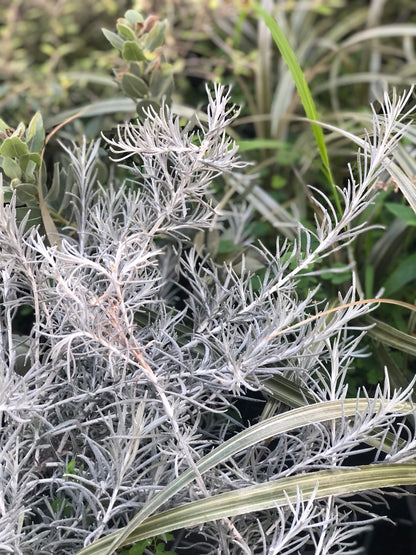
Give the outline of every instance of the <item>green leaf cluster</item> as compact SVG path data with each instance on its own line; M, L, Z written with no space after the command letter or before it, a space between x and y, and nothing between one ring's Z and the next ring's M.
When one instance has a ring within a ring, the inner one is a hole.
M149 16L146 20L137 10L127 10L122 18L117 19L117 33L103 28L103 33L112 46L119 51L126 66L116 70L116 78L123 92L136 103L138 115L144 115L144 111L150 106L157 108L160 104L163 98L169 101L173 86L172 66L164 62L160 49L163 45L165 40L166 21L159 21L156 16Z
M41 166L41 155L45 140L45 132L41 115L38 111L31 120L27 128L21 122L15 130L0 118L0 165L4 174L9 180L6 196L15 190L19 199L23 202L30 202L37 198L38 193L36 184L37 176L37 172Z
M72 165L58 161L48 165L43 160L44 148L47 141L41 113L37 112L33 117L27 127L21 122L15 130L0 118L0 165L3 175L1 197L3 203L9 203L14 193L16 197L16 216L18 222L26 221L26 227L42 225L42 232L46 232L51 243L55 242L56 233L72 225L73 209L73 194L76 187L76 180L75 171ZM93 170L95 175L95 180L105 181L107 176L106 166L96 159Z

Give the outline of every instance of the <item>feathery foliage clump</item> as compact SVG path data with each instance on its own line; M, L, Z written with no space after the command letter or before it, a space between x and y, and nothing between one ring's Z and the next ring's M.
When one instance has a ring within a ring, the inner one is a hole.
M360 351L362 333L352 321L369 310L367 304L355 303L354 287L338 303L347 306L325 316L314 289L303 295L296 286L300 276L313 274L316 263L352 242L367 227L354 221L373 200L380 173L388 169L403 130L397 131L409 95L385 101L384 117L374 114L374 133L357 156L358 172L339 193L344 205L340 218L327 197L313 190L319 214L314 231L297 224L296 241L277 242L274 253L251 241L246 232L247 215L245 206L217 207L212 187L224 177L251 186L236 148L225 129L239 113L230 103L230 91L218 85L208 92L207 122L184 125L163 101L159 109L150 106L139 121L119 127L116 137L105 139L114 160L129 174L122 182L98 183L96 170L100 143L64 146L75 186L71 192L72 224L52 247L38 229L16 218L16 196L0 210L1 331L0 550L12 553L77 553L111 553L121 545L186 527L201 526L194 534L176 533L175 550L192 546L192 553L232 553L353 552L355 536L376 518L367 502L381 500L379 487L404 485L415 482L412 384L403 391L391 391L388 381L370 397L364 390L355 398L348 398L347 372ZM231 235L241 254L238 264L219 264L195 237L202 231ZM252 428L239 418L235 403L257 392L274 401L273 416L264 413ZM32 307L34 322L28 335L15 334L13 323L21 307ZM368 465L356 466L359 453L365 453Z

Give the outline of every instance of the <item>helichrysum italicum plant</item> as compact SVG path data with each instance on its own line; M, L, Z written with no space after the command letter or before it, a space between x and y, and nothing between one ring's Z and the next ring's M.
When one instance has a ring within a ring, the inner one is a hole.
M238 113L230 104L230 91L218 85L208 92L207 122L184 126L163 102L159 110L151 107L138 123L121 125L115 138L106 139L112 158L130 170L125 182L98 184L95 171L100 143L65 146L77 187L72 203L73 225L54 247L35 229L17 222L14 198L0 210L1 332L0 366L2 430L0 438L0 550L12 553L77 553L111 553L123 539L118 535L106 536L131 523L124 536L136 530L126 543L188 526L196 526L196 533L175 532L175 550L191 546L191 553L354 553L354 537L376 518L366 503L381 496L377 487L414 483L416 440L406 418L413 418L411 391L391 392L387 381L371 398L365 393L348 400L347 373L355 357L362 355L353 319L369 309L359 303L301 324L306 318L326 308L316 302L314 290L302 296L296 287L299 276L313 272L314 264L351 241L366 228L355 224L355 218L372 202L378 177L386 168L400 138L395 128L408 96L386 101L386 119L378 122L357 159L359 171L341 191L345 210L339 218L327 197L315 192L322 216L314 232L298 226L299 241L277 243L275 253L251 243L240 229L247 216L238 208L217 210L211 185L223 175L244 181L244 166L225 130ZM296 389L301 407L291 412L285 404L277 404L277 415L246 429L232 409L236 400L250 392L273 393L281 402L288 382ZM216 263L207 250L195 247L196 232L212 229L213 221L219 230L234 229L238 247L250 248L251 262L243 254L237 266ZM21 306L33 307L33 327L27 337L13 332L13 320ZM350 455L364 452L374 466L356 467ZM339 304L356 300L353 286ZM250 268L254 259L265 271L257 276ZM345 494L368 490L360 499ZM148 518L169 508L172 512Z

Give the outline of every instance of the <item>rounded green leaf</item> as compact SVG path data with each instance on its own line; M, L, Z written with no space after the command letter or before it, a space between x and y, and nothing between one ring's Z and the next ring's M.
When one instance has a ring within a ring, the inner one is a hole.
M383 204L393 215L400 219L404 222L409 226L416 226L416 215L410 206L398 204L398 203L387 202Z
M160 98L165 95L169 97L169 96L172 91L173 83L173 79L171 74L164 75L159 71L153 71L150 81L150 94L152 98Z
M26 132L26 140L29 150L34 153L40 153L44 145L45 137L45 131L43 125L43 119L41 113L37 112L33 117L30 122Z
M165 32L166 26L165 22L157 22L152 28L148 34L146 38L146 49L150 51L154 50L158 47L163 45L165 40Z
M124 40L119 36L115 33L106 29L103 28L102 31L107 40L108 40L113 47L122 52L124 44Z
M16 207L16 218L20 223L26 216L27 218L25 229L27 230L34 226L40 225L42 222L41 212L39 208L35 207L29 207L31 208L26 207Z
M39 154L35 153L30 153L24 155L20 157L19 161L19 165L21 169L26 175L26 177L33 176L35 169L40 167L41 162L41 158Z
M131 98L137 99L138 98L142 98L148 95L149 91L148 85L146 84L144 80L130 73L123 73L121 80L121 87L124 93Z
M387 295L391 296L398 291L411 282L415 282L416 278L416 253L413 253L400 262L384 284L385 290Z
M8 186L3 186L2 188L3 202L5 203L9 203L11 200L13 196L13 190Z
M134 63L136 64L132 63L134 64L130 64L129 72L134 75L138 77L142 77L146 72L145 73L145 68L142 68L140 64Z
M36 185L29 183L20 183L16 188L16 193L18 200L26 204L38 200L38 190Z
M0 154L6 158L19 158L24 155L28 153L28 146L18 137L14 136L6 139L4 141L0 148Z
M138 11L130 9L125 12L124 16L129 22L133 27L136 23L141 23L145 22L143 17Z
M123 43L122 52L122 56L124 60L133 62L136 61L145 61L146 57L143 52L143 51L135 41L127 41Z
M122 37L127 40L134 40L136 37L135 33L133 29L127 25L128 22L124 20L119 20L119 21L116 26L117 30Z
M6 133L9 128L10 130L10 127L5 121L0 118L0 132L5 133Z
M2 168L5 175L11 179L16 179L20 180L22 176L22 171L19 165L14 159L10 158L4 158L2 162Z

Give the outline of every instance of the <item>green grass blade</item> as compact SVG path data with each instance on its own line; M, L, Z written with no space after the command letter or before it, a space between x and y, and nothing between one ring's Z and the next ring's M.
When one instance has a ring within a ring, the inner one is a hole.
M286 147L288 145L283 141L271 139L252 139L250 140L238 140L237 142L240 152L244 152L257 149L271 149L275 150L277 149Z
M389 173L396 183L412 208L416 214L416 188L415 184L413 180L414 176L413 175L411 179L396 163L392 162L386 168Z
M374 325L367 331L369 336L378 341L383 345L387 345L408 354L412 356L416 356L416 337L407 333L401 331L391 325L369 316L363 318L364 322Z
M303 72L294 52L284 34L275 19L268 14L263 8L255 4L253 7L255 12L263 19L269 29L276 44L291 73L306 114L309 119L318 121L319 119L315 105L310 90ZM331 172L328 154L325 143L323 129L318 125L312 123L312 128L317 146L321 157L324 172L331 186L337 208L340 214L342 213L341 205Z
M335 495L346 495L374 489L411 485L416 482L416 464L381 463L381 464L361 466L355 468L317 471L307 474L292 476L206 498L168 510L148 519L136 528L121 545L127 545L145 539L186 527L198 526L211 521L274 508L296 503L300 493L304 502L311 498L320 499ZM105 550L111 539L111 535L82 550L79 554L105 554L113 552Z
M366 400L349 399L342 401L328 401L298 408L265 420L241 432L212 451L196 464L201 475L244 449L282 433L310 424L354 415L360 411L364 411L371 405L375 411L372 399ZM145 507L132 519L128 525L119 531L101 539L80 551L78 555L108 555L114 552L118 547L131 543L130 538L137 530L139 526L146 524L147 520L158 508L195 479L195 471L189 469L168 485L163 490L147 503ZM404 403L401 410L408 412L411 408L410 404ZM182 526L171 523L174 530Z
M136 529L128 539L128 544L185 527L198 526L211 521L269 509L279 506L286 506L290 503L296 504L300 491L304 502L311 498L321 499L334 495L354 494L361 491L398 486L413 485L416 481L416 464L386 464L361 466L354 469L325 470L303 475L280 479L207 498L172 509L150 518Z
M292 408L296 408L305 406L305 401L311 404L315 403L312 395L309 394L307 390L290 380L282 376L274 376L265 382L265 387L271 392L271 396Z

